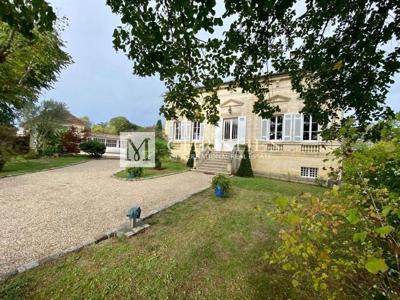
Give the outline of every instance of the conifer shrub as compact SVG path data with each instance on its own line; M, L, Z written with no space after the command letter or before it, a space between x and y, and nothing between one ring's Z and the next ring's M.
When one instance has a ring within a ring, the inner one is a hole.
M187 165L187 167L193 168L194 164L194 160L196 157L196 155L194 143L192 143L190 153L189 158L186 165Z
M236 171L236 176L243 177L254 177L254 173L253 172L249 155L248 147L249 146L245 145L244 154L243 152L243 157L241 160L239 168L237 172Z

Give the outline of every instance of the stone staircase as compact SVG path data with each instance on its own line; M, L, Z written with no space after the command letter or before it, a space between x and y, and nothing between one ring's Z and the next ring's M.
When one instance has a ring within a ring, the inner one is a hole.
M230 174L228 171L228 165L231 161L231 152L217 151L212 151L206 159L198 163L197 167L193 170L195 171L212 174Z

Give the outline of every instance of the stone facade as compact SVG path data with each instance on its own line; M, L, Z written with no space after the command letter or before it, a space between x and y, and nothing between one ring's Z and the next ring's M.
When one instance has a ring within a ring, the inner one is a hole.
M299 113L304 105L302 101L292 89L289 76L285 74L276 74L272 79L268 99L274 104L279 105L281 111L270 120L263 120L252 112L254 103L257 99L254 95L244 94L239 90L233 92L223 87L217 92L221 102L220 109L220 120L218 126L189 122L184 119L166 122L165 131L172 144L172 154L185 160L189 156L191 142L195 144L197 156L201 153L205 147L211 145L215 151L232 151L235 144L247 144L250 149L253 169L256 174L297 181L313 181L317 178L326 180L328 175L328 168L334 164L330 161L325 163L324 160L330 157L329 153L339 145L335 142L323 142L318 133L319 127L309 116L305 116Z

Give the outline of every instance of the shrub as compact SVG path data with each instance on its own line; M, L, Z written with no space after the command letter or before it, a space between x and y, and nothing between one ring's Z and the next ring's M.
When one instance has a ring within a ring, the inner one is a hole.
M230 179L226 176L222 174L220 174L215 176L214 176L212 180L212 188L214 189L219 185L225 194L226 195L228 195L230 191L231 187L231 183Z
M79 145L81 141L81 139L75 127L71 126L68 131L65 132L62 136L61 141L62 139L62 144L63 152L70 153L78 153L80 152Z
M168 146L168 142L163 138L159 137L160 138L156 138L155 145L155 168L157 169L161 169L162 165L162 163L161 159L170 155L170 151Z
M102 143L95 140L89 140L80 144L80 149L85 152L89 154L91 157L96 158L100 158L105 152L106 148L105 144Z
M137 178L142 176L143 174L143 168L141 167L127 167L126 170L127 173L129 178Z
M349 291L360 296L360 298L395 299L400 298L400 288L398 284L400 277L399 251L400 247L400 197L398 185L399 159L399 140L382 141L374 145L360 148L347 153L343 160L343 178L345 183L320 197L305 194L299 199L277 198L276 203L278 208L269 214L283 226L280 235L281 242L278 248L267 256L270 263L279 265L291 275L292 286L299 289L312 288L324 298L342 297Z
M17 136L15 139L13 147L13 149L16 153L21 154L26 154L28 153L30 149L29 140L29 136Z
M38 152L40 156L46 156L48 157L53 156L57 153L59 153L59 150L57 146L48 146L44 148L39 150Z
M237 172L236 173L237 176L244 177L254 177L254 175L252 169L251 163L249 155L248 147L249 146L245 145L243 156L243 157L241 160L239 168Z
M194 164L194 160L196 157L196 155L194 143L192 143L190 152L189 157L189 158L186 164L187 166L188 167L193 168Z
M34 150L30 150L29 152L23 155L23 159L24 158L28 160L41 158L40 157L40 155Z

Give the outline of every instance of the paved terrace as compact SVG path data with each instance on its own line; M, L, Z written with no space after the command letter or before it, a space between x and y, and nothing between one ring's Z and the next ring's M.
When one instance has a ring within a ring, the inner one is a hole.
M190 172L141 181L123 181L111 177L119 168L119 160L94 160L81 164L59 169L5 178L0 179L0 273L4 273L20 265L46 256L91 239L98 235L118 226L127 221L126 212L128 208L137 205L141 207L144 215L151 211L180 201L195 193L204 189L210 185L211 176L200 173Z

